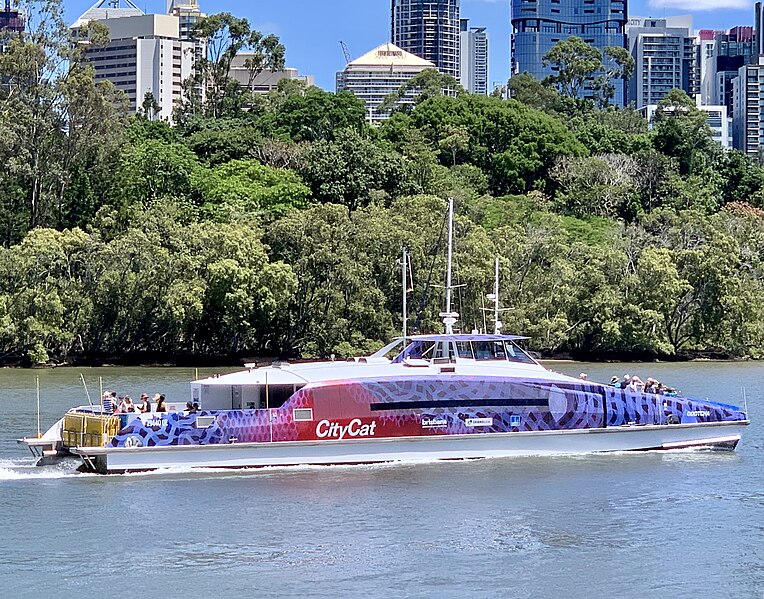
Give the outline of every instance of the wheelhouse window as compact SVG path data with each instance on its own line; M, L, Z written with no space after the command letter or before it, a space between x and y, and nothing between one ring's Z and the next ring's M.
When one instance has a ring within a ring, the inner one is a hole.
M512 362L531 364L535 364L535 361L523 350L512 341L505 341L505 348L507 359Z
M465 341L458 341L455 343L457 350L457 357L464 359L474 359L472 348L472 343Z
M477 360L506 360L506 355L503 341L477 341L472 344L476 361Z

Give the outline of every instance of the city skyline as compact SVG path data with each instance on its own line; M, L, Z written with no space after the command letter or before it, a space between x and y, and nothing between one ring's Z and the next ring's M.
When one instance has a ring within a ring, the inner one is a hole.
M200 9L208 14L228 11L238 16L247 18L252 26L266 33L274 33L281 38L287 49L287 65L298 69L303 74L315 76L317 85L333 92L336 72L344 68L345 62L339 40L346 42L353 59L358 58L376 46L390 40L390 0L335 0L329 5L295 0L258 0L257 4L231 0L199 0ZM717 0L712 3L706 0L667 0L652 3L631 0L629 4L629 15L657 17L690 14L696 29L726 29L739 25L753 25L754 16L753 3L746 0ZM506 81L509 75L510 19L510 0L461 0L461 17L470 19L470 26L486 27L491 40L489 84ZM71 24L92 5L94 0L66 0L65 5L66 22ZM146 12L165 12L166 0L135 1ZM687 6L699 7L712 6L719 10L687 10Z

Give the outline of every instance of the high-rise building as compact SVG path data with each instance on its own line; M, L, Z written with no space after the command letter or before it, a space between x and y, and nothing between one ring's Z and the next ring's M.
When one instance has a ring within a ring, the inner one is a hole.
M407 52L433 63L439 71L460 79L460 33L459 0L392 0L392 17L391 40L394 45Z
M635 61L634 73L629 83L629 101L635 102L637 108L659 103L668 92L676 88L682 89L692 97L700 93L699 47L692 31L692 16L681 16L656 19L635 17L630 19L626 29L630 51Z
M11 8L11 4L10 0L5 0L4 10L0 10L0 30L12 33L20 33L24 31L25 25L23 16L19 10Z
M627 0L513 0L511 7L512 32L511 45L511 74L528 72L540 80L555 73L551 66L543 67L543 58L556 43L572 36L579 36L587 43L602 51L609 46L626 47L625 27L627 19ZM616 86L613 103L622 107L625 99L625 81ZM591 94L591 90L586 90L585 95Z
M754 6L754 21L755 37L757 45L757 55L764 55L764 3L760 2L756 2Z
M371 123L376 123L388 118L389 113L377 110L389 94L396 92L412 78L426 69L436 69L435 64L405 51L389 42L378 47L357 59L348 63L343 71L338 72L336 76L336 92L351 91L366 104L367 120ZM409 92L400 100L399 105L413 105L416 100L415 92Z
M764 146L764 56L758 56L755 64L744 65L739 68L738 76L732 80L733 98L733 146L737 149L756 159L761 159Z
M747 26L740 26L731 29L727 32L715 32L712 58L706 61L706 65L702 89L704 103L715 104L724 104L727 108L729 116L734 116L734 107L732 85L732 80L738 76L739 69L744 65L756 62L757 50L753 27Z
M154 14L147 15L128 0L125 7L115 7L117 0L108 0L108 8L103 8L104 1L98 3L80 17L72 27L75 36L82 25L93 20L99 20L109 29L110 42L103 47L91 46L85 50L85 59L94 67L96 80L108 80L127 95L130 112L139 112L147 92L151 93L159 108L158 118L170 120L176 103L182 99L182 82L192 74L196 43L180 40L180 26L178 16Z
M167 0L167 13L178 17L179 21L179 34L181 40L188 41L192 40L192 30L195 23L201 18L205 16L201 11L196 0Z
M475 27L469 28L469 19L460 19L460 83L468 92L485 95L489 94L488 77L488 35L485 27Z

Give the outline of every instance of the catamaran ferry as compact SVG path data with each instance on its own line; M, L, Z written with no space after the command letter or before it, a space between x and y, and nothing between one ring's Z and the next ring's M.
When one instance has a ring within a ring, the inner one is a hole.
M405 335L370 356L322 363L251 365L239 372L192 382L190 404L199 404L199 412L171 406L169 412L109 414L99 407L74 408L39 438L19 439L41 457L41 463L61 455L78 456L82 461L81 470L100 473L124 473L176 467L207 468L250 468L270 466L355 464L419 460L456 460L493 457L709 447L734 449L749 421L745 409L711 401L622 389L548 371L519 346L520 337L499 334L498 281L494 292L496 332L464 334L452 331L458 315L451 310L451 229L449 225L449 252L443 334L409 336Z

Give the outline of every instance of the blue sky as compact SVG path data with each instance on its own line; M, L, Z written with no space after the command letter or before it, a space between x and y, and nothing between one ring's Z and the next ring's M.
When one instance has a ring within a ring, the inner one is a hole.
M334 73L344 67L344 59L338 40L343 40L348 46L354 59L389 39L390 19L390 0L198 0L202 10L208 13L227 11L248 18L250 24L262 31L279 35L286 47L288 66L297 68L301 73L314 75L319 86L334 91ZM693 14L695 28L724 29L739 25L753 25L753 0L629 0L629 14L635 16L662 16ZM490 38L490 82L504 81L508 78L510 21L509 0L461 0L461 16L470 19L471 25L488 27ZM96 0L65 0L67 21L72 22ZM146 12L164 12L165 0L134 0L136 4Z

